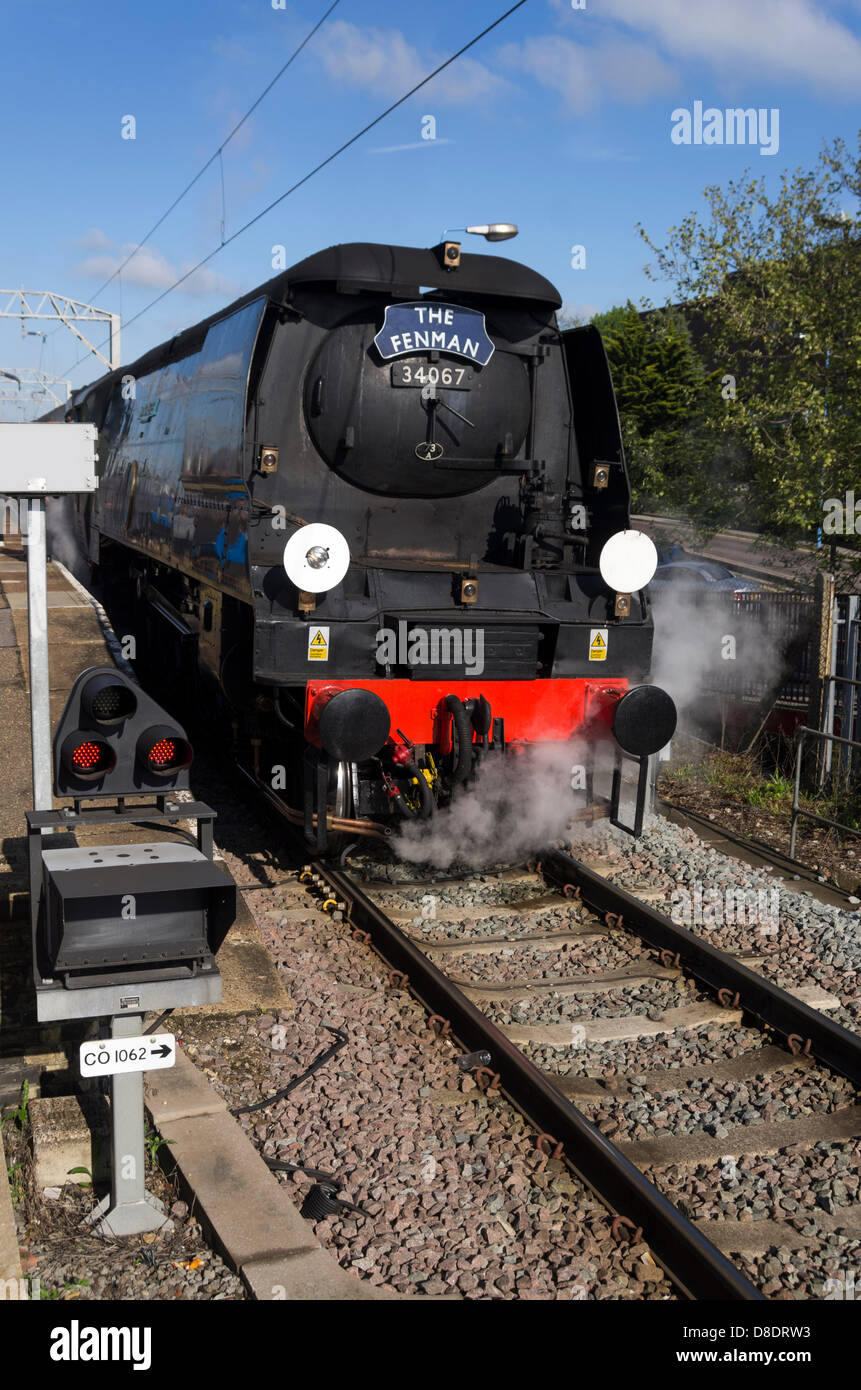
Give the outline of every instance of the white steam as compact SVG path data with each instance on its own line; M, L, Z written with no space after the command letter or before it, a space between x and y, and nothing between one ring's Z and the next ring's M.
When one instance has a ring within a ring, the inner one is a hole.
M671 589L652 594L654 629L652 681L670 694L677 706L680 717L699 714L705 694L725 692L734 699L746 696L755 701L778 683L783 663L784 637L766 627L769 611L754 600L739 607L729 595L706 595L695 600Z
M456 863L473 868L496 863L518 861L566 835L573 812L585 804L585 791L572 788L572 781L582 781L574 769L582 769L586 759L581 745L571 742L529 746L522 754L489 755L480 763L473 783L455 793L451 803L427 821L407 822L394 847L401 859L445 869Z
M82 583L89 584L91 578L88 564L79 535L75 506L75 498L70 496L48 499L46 509L48 544L49 553L62 564Z

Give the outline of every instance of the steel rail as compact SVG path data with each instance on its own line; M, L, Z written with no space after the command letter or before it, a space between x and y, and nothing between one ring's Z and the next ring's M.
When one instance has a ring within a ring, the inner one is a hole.
M324 861L314 860L314 871L343 903L348 924L366 933L377 951L435 1017L445 1021L467 1051L489 1050L500 1088L518 1109L561 1146L563 1159L608 1207L640 1228L655 1257L682 1293L689 1298L763 1301L763 1296L644 1176L424 954L346 874ZM552 883L577 885L581 902L601 915L611 912L657 950L669 951L690 974L725 997L722 1002L747 1010L785 1036L792 1052L810 1051L814 1045L818 1058L856 1083L861 1070L861 1039L806 1005L567 855L554 849L543 856L538 867ZM286 820L284 803L263 782L239 768ZM293 845L308 850L297 830L287 819Z
M516 1108L536 1125L539 1136L561 1145L560 1157L607 1208L640 1230L653 1255L685 1298L702 1300L767 1301L742 1273L671 1203L429 959L415 943L344 872L325 861L312 860L314 874L330 888L336 902L343 903L346 923L364 933L397 977L467 1051L487 1051L492 1056L489 1071L497 1074L499 1088ZM235 768L263 794L265 802L283 818L292 845L307 854L305 840L286 815L286 806L276 793L240 763Z
M540 869L553 882L578 886L582 903L601 915L612 913L652 947L678 958L679 967L719 994L720 1002L748 1011L784 1037L791 1052L811 1055L858 1086L861 1081L861 1038L717 948L604 878L571 856L555 849L541 856Z
M490 1070L498 1074L498 1086L518 1109L537 1125L540 1135L562 1145L561 1155L576 1174L613 1212L639 1227L656 1260L686 1297L694 1299L763 1301L763 1296L711 1242L625 1157L431 961L345 873L315 859L313 870L345 905L347 919L354 928L366 932L378 952L433 1015L447 1023L466 1051L487 1050L491 1055Z
M796 893L808 892L819 901L831 906L846 909L851 890L841 888L834 882L820 883L815 870L810 866L767 843L752 836L745 836L717 821L711 821L701 813L659 797L656 802L656 812L673 823L684 826L689 822L696 829L701 828L709 833L713 847L720 841L726 841L738 848L747 851L753 858L747 860L722 847L720 852L757 868L757 861L762 861L786 873L795 875L794 880L786 885L788 891Z

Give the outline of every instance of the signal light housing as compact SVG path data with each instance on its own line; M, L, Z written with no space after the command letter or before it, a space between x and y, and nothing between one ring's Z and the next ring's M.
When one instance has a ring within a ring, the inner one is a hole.
M192 751L188 742L179 735L175 727L163 726L156 726L149 729L138 738L136 753L138 762L153 776L161 778L172 777L190 766L192 759Z
M126 719L134 716L137 710L137 697L130 684L119 679L114 675L103 675L91 678L81 690L81 707L83 712L100 727L115 727Z
M54 741L54 791L56 795L88 798L128 796L150 792L159 793L188 788L188 772L193 754L183 728L133 681L114 668L105 667L86 670L76 680L56 730Z

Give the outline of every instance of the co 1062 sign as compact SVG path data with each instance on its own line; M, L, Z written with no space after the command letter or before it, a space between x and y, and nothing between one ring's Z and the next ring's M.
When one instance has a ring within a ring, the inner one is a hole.
M176 1051L176 1040L173 1034L153 1034L138 1037L109 1039L102 1041L88 1041L80 1045L80 1068L82 1077L99 1076L169 1067L175 1065Z

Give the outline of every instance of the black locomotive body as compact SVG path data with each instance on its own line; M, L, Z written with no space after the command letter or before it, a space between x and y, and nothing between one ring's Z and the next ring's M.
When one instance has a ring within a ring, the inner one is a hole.
M320 846L328 828L361 830L396 815L426 815L468 775L476 758L530 743L617 737L637 757L656 750L672 732L671 702L646 681L651 661L652 625L644 593L619 594L603 580L598 564L605 543L629 526L629 490L609 369L596 328L558 329L559 294L542 276L506 258L464 254L447 244L427 250L358 243L337 246L313 255L210 318L76 394L65 418L94 422L99 430L100 489L79 510L82 543L106 586L134 584L151 630L189 646L240 740L252 746L259 774L279 789ZM345 541L346 571L327 587L303 586L284 554L292 536L308 537L307 564L326 570L333 557L317 535L321 523Z

